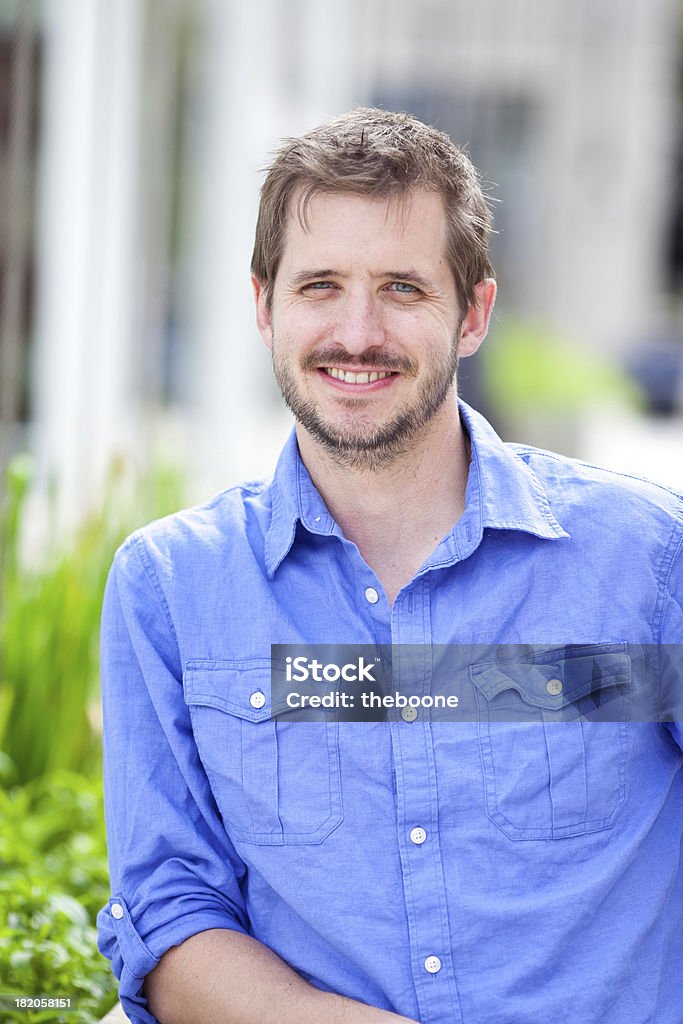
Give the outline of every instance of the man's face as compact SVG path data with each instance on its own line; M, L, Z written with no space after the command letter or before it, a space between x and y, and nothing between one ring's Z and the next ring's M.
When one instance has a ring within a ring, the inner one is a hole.
M418 190L403 199L379 200L344 194L316 194L310 202L306 229L295 215L290 215L283 255L273 289L272 308L268 311L263 291L256 282L258 324L265 342L272 347L274 372L283 396L298 422L327 451L346 464L374 467L389 464L396 455L404 452L438 414L452 390L457 366L460 312L454 281L446 257L446 220L440 196Z

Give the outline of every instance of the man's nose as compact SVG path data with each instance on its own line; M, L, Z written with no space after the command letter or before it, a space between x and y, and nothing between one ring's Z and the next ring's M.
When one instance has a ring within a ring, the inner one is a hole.
M380 302L376 296L364 290L348 292L338 309L339 314L335 325L334 340L350 354L359 355L369 348L380 347L386 342L386 332Z

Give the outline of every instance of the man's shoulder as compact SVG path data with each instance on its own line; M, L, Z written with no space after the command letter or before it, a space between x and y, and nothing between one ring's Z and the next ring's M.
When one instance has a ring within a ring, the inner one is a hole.
M602 515L624 523L627 516L634 516L634 524L641 518L658 520L661 524L668 520L674 526L683 526L683 495L648 478L608 468L550 451L523 444L509 443L506 447L524 462L542 484L552 508L559 518L562 510L576 514L586 512L598 517Z
M552 512L565 528L569 528L561 519L561 514L599 516L603 509L606 516L619 510L630 509L646 517L683 521L683 496L671 489L646 477L614 470L583 460L527 444L501 440L487 421L477 412L461 402L461 410L473 443L473 448L480 452L481 461L492 467L492 481L497 484L505 481L505 476L521 463L525 465L535 484L543 490Z
M158 567L197 563L207 558L211 559L248 540L251 533L263 534L269 525L271 505L271 479L262 479L239 483L222 491L203 502L182 509L153 521L139 528L129 535L120 547L116 556L117 561L124 562L132 555L144 565L154 562Z
M527 465L542 481L550 486L555 484L567 486L575 483L578 489L584 486L592 490L596 488L605 492L622 494L626 497L632 495L635 499L670 508L674 511L683 507L683 495L664 485L646 477L620 471L555 452L524 444L508 442L506 446Z

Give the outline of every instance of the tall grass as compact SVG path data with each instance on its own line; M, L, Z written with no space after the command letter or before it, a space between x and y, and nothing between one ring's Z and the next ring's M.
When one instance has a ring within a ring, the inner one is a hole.
M48 543L36 566L34 558L27 558L27 513L32 481L31 462L24 456L16 458L6 470L5 503L0 525L0 753L0 775L6 782L23 783L60 768L89 774L98 771L100 748L98 721L98 652L99 622L104 586L115 548L132 529L183 504L179 473L163 467L132 483L131 472L121 463L113 464L99 508L86 517L66 541L60 537L56 523L56 504L48 499Z

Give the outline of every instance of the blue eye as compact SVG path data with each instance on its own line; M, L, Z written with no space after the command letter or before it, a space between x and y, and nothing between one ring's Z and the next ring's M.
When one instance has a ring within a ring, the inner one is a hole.
M402 294L411 294L417 292L418 290L415 286L406 282L402 282L392 282L390 287L395 290Z

